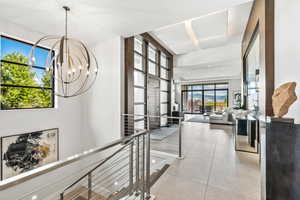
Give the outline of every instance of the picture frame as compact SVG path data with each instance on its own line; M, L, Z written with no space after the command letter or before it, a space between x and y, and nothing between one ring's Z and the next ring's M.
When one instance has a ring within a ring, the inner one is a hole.
M53 129L48 129L19 134L4 136L0 138L1 166L1 181L9 178L32 170L51 163L55 162L59 160L59 128L51 128Z

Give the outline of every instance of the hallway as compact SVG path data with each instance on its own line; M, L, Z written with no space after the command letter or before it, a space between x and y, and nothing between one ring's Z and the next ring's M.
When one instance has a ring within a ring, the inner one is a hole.
M260 188L260 174L258 160L258 155L238 152L234 151L234 140L231 126L219 125L211 125L207 123L199 123L185 122L183 126L183 142L184 160L176 160L175 162L159 180L153 187L151 193L159 200L213 200L259 200Z

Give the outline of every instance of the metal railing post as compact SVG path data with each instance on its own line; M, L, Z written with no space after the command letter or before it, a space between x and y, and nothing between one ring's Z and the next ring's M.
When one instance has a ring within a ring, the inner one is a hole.
M142 135L142 171L141 169L142 173L141 176L142 186L140 199L143 200L145 199L145 135Z
M140 141L139 135L136 139L136 166L135 164L136 170L136 186L135 191L137 196L139 194L140 182L140 157L139 159L140 155L140 146L139 141L140 143L139 139Z
M133 193L133 177L134 179L133 172L133 159L134 161L133 154L133 149L134 145L133 147L134 143L132 142L131 142L130 146L129 165L129 187L130 195L134 194Z
M88 200L90 200L92 196L92 175L90 172L88 175Z
M149 199L151 198L150 189L150 162L151 158L149 157L151 157L150 150L151 152L150 144L151 140L150 142L150 130L148 130L147 135L147 144L146 148L147 146L146 153L147 153L146 156L146 198Z
M181 128L182 124L182 120L183 119L179 118L179 131L178 129L179 133L179 157L177 158L182 159L183 159L182 150L182 126Z
M64 200L64 193L60 193L60 200Z

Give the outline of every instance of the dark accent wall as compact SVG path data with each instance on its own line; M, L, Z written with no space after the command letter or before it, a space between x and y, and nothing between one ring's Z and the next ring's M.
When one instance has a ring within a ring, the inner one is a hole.
M134 103L133 105L134 99L134 53L134 37L130 37L125 39L125 102L125 113L128 114L134 114Z
M255 0L253 5L246 29L243 37L242 46L242 56L243 64L242 75L243 85L245 88L245 70L246 66L245 59L250 48L255 34L258 33L260 36L260 60L261 64L260 79L260 112L264 115L273 116L272 101L272 96L274 89L274 0ZM243 98L243 103L245 107L245 98Z

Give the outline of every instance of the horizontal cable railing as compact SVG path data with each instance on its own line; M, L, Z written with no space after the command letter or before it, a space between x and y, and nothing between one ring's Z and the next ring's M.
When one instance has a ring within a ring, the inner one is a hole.
M164 169L166 162L158 166L156 162L162 158L152 154L155 152L175 153L178 158L182 158L182 153L181 142L182 144L181 124L182 118L178 117L138 115L125 114L121 115L122 131L123 138L114 141L102 147L89 150L66 159L25 173L18 177L1 182L0 189L4 189L8 187L19 183L40 175L44 175L55 170L67 168L74 165L76 169L71 172L56 178L52 181L25 194L21 195L15 200L30 200L34 199L53 200L102 200L107 199L111 200L124 199L138 199L142 200L150 198L150 189L154 182L158 179L161 174L160 169ZM162 148L167 146L171 149Z
M73 163L83 159L99 153L111 148L120 144L125 140L123 139L118 139L108 144L98 148L91 149L75 155L69 157L63 160L52 163L47 165L21 174L4 180L0 182L0 190L3 190L10 187L21 183L30 179L50 172L57 169L62 168Z
M183 158L182 151L182 125L183 117L171 117L166 115L158 116L147 115L133 114L123 114L123 120L125 130L124 131L125 135L131 135L135 133L126 130L126 127L129 127L129 130L133 130L137 131L146 129L150 131L150 135L151 149L172 154L176 154L179 158Z
M70 200L78 198L83 198L88 200L95 199L119 199L134 195L140 195L140 199L145 199L146 185L145 170L146 158L145 154L146 150L146 140L145 136L148 132L140 132L140 133L132 135L123 143L121 147L108 156L101 162L64 189L60 194L60 200ZM129 126L125 125L127 131L135 132Z

